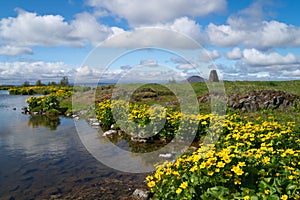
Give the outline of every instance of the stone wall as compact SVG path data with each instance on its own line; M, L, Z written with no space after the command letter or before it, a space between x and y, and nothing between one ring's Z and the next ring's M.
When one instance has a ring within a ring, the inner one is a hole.
M240 110L244 112L254 112L259 110L268 109L280 109L285 110L290 108L296 106L300 107L299 100L300 100L300 96L295 95L283 92L284 91L266 90L263 90L259 91L252 91L245 95L238 94L236 93L228 97L227 98L227 107L236 110ZM203 103L209 101L209 95L205 95L198 98L199 103Z

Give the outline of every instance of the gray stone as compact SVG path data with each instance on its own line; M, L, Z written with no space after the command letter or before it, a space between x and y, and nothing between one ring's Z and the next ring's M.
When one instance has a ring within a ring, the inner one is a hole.
M116 134L118 132L115 130L109 130L105 132L104 131L103 136L107 136L112 134Z
M159 157L166 158L171 158L172 156L172 154L171 153L168 153L164 154L159 154Z
M96 118L89 118L89 122L92 123L98 122L98 119Z
M119 128L117 124L112 124L110 128L114 130L117 130Z
M131 137L131 141L136 142L142 143L146 143L148 141L145 139L141 138Z
M100 122L94 122L90 124L92 125L90 126L100 126Z
M149 197L149 192L146 192L142 190L138 189L137 189L133 192L133 196L140 198L142 200L147 200Z
M215 70L211 70L209 77L209 81L212 82L219 82L219 77L218 79L217 71Z

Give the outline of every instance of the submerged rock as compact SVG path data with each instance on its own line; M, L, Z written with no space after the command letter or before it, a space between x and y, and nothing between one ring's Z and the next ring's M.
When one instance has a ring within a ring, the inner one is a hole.
M115 134L118 132L115 130L109 130L105 132L104 131L103 136L112 135L110 134Z
M168 153L164 154L159 154L159 157L166 158L171 158L172 156L172 154L171 153Z

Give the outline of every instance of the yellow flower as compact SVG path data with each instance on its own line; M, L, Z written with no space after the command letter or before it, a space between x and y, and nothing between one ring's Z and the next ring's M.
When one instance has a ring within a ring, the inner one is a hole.
M270 157L266 156L267 157L264 157L262 161L266 164L270 164Z
M250 197L248 195L244 197L244 200L250 200Z
M288 195L284 194L285 195L282 195L280 199L283 200L287 200L288 199Z
M180 175L178 171L174 171L172 172L174 176L179 177Z
M215 173L213 171L209 171L208 174L210 176L211 176Z
M200 165L200 169L202 169L206 167L206 163L204 162L203 161Z
M188 182L186 181L182 183L181 183L179 187L183 189L184 189L188 186Z
M240 185L241 184L241 180L239 179L235 179L234 182L235 185L239 184Z
M289 178L291 180L295 178L295 176L291 175L287 178Z
M149 185L147 186L151 188L155 186L155 182L154 181L150 181L147 185Z
M232 166L234 167L230 170L234 172L239 176L242 175L244 173L242 169L238 166Z
M270 194L270 190L265 190L265 192L264 190L265 194Z
M193 172L197 170L198 170L198 166L196 165L194 165L189 171Z
M225 166L225 163L221 161L220 160L217 164L217 167L222 168Z
M201 124L203 125L207 125L207 122L206 121L202 121Z
M217 172L220 172L220 168L217 168L216 167L215 172L219 173Z
M176 191L176 194L180 194L182 191L181 187L180 189L179 187Z
M146 180L149 181L153 180L153 176L150 176L150 175L146 177Z

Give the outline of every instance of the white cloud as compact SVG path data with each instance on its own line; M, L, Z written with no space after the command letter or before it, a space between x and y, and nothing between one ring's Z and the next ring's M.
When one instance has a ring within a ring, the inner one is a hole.
M191 70L196 69L194 68L196 67L191 64L181 64L176 67L176 68L180 70Z
M103 25L99 24L94 16L93 16L88 13L81 13L76 15L76 19L71 22L70 26L72 27L72 31L68 35L72 38L77 38L81 40L87 40L86 44L87 43L91 42L94 46L98 45L101 41L105 40L109 35L113 34L114 31L110 27ZM115 29L115 31L120 31L117 29Z
M240 48L236 47L232 49L233 50L225 53L226 58L230 59L231 60L237 60L242 58L242 50L241 52Z
M33 54L32 50L30 48L26 47L20 47L7 45L5 46L0 46L0 54L2 55L11 56L15 56L21 54Z
M299 63L299 59L293 54L289 53L287 55L283 56L279 54L274 52L267 54L265 54L255 49L245 49L243 52L243 56L245 63L251 65L256 66L260 66L279 65L285 65Z
M214 50L211 51L207 50L202 50L201 49L200 54L199 60L203 62L210 62L217 59L221 57L221 56L218 51Z
M193 20L190 19L186 17L182 17L176 19L172 22L164 24L156 24L154 27L162 28L167 29L178 32L185 35L198 42L202 45L206 44L208 40L206 33L205 33L200 25Z
M242 45L247 48L252 47L259 49L267 49L275 47L293 47L300 46L300 28L292 25L288 25L284 23L276 21L263 21L255 25L255 29L250 25L245 27L244 21L235 21L231 20L228 25L216 25L212 23L208 24L207 30L208 36L212 44L223 47L232 47ZM242 23L238 26L237 23Z
M117 34L114 35L107 40L100 44L105 47L126 48L136 48L155 47L162 48L185 49L195 49L199 48L199 44L182 34L168 29L156 27L149 27L145 28L139 28L132 31L128 31Z
M227 5L226 0L191 0L187 1L179 0L153 0L149 1L139 0L132 0L129 2L126 0L89 0L89 5L95 7L99 9L108 11L111 15L126 19L132 27L143 25L152 25L158 22L165 23L172 21L177 18L185 16L194 17L205 16L213 13L217 13L226 9Z
M223 47L234 47L240 45L244 46L246 48L253 48L266 50L267 49L282 47L295 47L300 46L300 28L296 26L273 20L263 20L267 15L271 15L265 7L272 5L269 1L256 1L248 7L242 10L237 13L230 16L227 20L227 24L219 25L212 23L208 25L206 30L209 38L212 44Z
M151 66L158 66L158 63L156 59L146 59L148 60L144 60L140 61L140 65Z
M62 62L57 62L53 63L49 62L44 62L41 61L37 62L0 62L0 80L10 80L12 84L18 83L22 83L26 80L31 80L34 82L39 79L41 80L48 81L58 81L64 76L71 76L74 74L74 70L69 66Z
M33 53L29 48L33 46L62 46L81 47L88 44L96 45L114 33L121 32L122 29L114 27L109 27L98 23L95 17L87 13L83 13L77 14L74 20L70 22L66 22L62 16L58 15L40 15L22 10L19 9L17 17L13 18L13 17L4 18L0 20L0 43L7 47L1 50L1 54L6 55L15 55L23 53Z
M289 71L284 71L282 74L282 76L287 77L294 77L299 78L300 76L300 69L295 69L297 70Z

